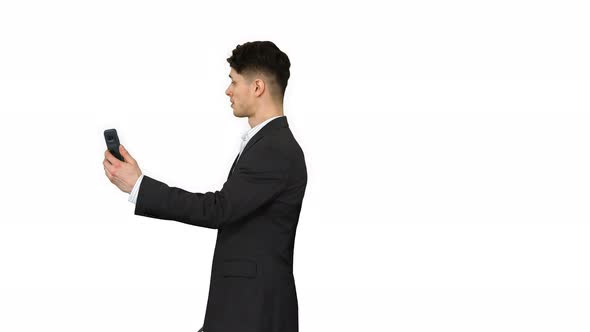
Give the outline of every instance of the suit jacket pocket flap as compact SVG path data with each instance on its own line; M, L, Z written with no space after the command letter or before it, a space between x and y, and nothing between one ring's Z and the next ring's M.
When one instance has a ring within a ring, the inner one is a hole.
M246 259L231 259L223 261L223 277L240 277L255 278L257 273L257 265L255 261Z

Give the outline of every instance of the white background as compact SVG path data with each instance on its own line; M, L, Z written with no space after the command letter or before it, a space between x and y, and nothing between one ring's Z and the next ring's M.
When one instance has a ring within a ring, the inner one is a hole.
M239 43L271 39L293 62L285 99L285 115L307 158L308 182L296 239L294 271L298 294L300 331L590 331L590 217L589 209L590 75L589 12L583 1L483 1L326 2L230 1L201 3L194 1L5 1L0 2L0 120L1 126L0 331L35 331L197 331L204 319L216 231L175 222L135 216L126 195L109 182L103 171L104 129L117 128L120 138L146 175L196 193L220 190L240 146L240 135L249 128L246 119L234 118L225 89L230 82L227 58Z

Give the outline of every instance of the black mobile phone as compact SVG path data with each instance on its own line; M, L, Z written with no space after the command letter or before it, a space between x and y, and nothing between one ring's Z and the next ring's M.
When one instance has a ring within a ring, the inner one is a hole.
M104 133L105 139L108 150L118 159L122 161L124 161L124 159L121 155L119 151L119 146L120 144L116 129L108 129L104 131Z

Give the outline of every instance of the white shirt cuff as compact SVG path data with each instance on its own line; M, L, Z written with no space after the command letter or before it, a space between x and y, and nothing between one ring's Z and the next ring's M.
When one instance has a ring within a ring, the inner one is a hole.
M134 204L136 204L138 194L141 183L142 180L144 175L142 173L136 182L129 196L128 201Z

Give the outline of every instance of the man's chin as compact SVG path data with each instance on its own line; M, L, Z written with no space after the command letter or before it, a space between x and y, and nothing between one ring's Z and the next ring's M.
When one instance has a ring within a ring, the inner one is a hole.
M233 112L233 113L235 117L241 118L246 117L248 117L244 114L236 112L235 108Z

